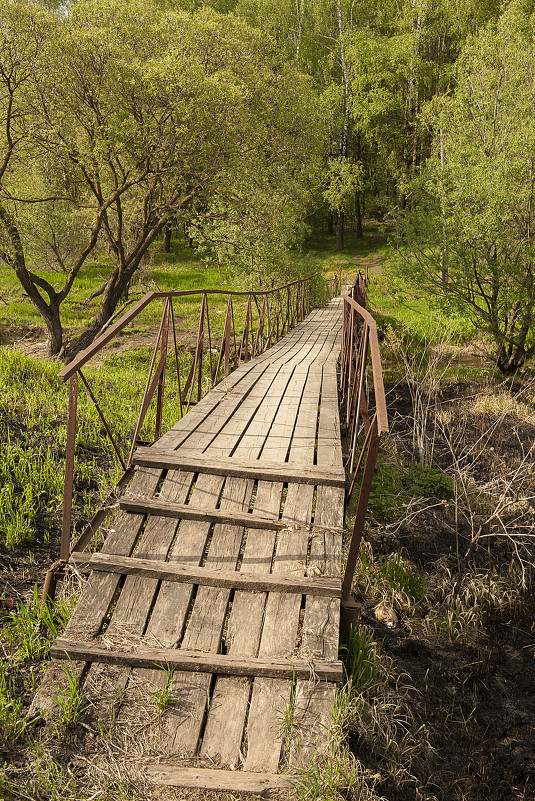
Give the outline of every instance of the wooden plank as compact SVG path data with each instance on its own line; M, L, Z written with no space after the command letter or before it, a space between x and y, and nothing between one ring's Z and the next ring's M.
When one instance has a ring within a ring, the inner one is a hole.
M222 429L233 423L234 419L242 419L249 416L248 408L259 403L258 396L266 392L271 382L276 379L278 368L269 364L258 364L250 363L246 374L240 382L234 384L227 379L202 399L203 409L199 414L196 409L191 411L158 441L158 446L173 449L180 447L196 450L204 451L220 433ZM213 394L218 398L217 403L206 404ZM190 419L194 415L195 421Z
M180 643L193 592L193 585L163 581L154 603L143 639L146 644L174 648ZM146 697L148 686L154 692L166 684L166 677L159 669L132 669L129 681L117 719L117 725L131 731L144 724L140 716L139 705L140 695ZM169 562L178 561L199 566L209 537L212 523L206 522L184 520L180 527L180 535L176 540L168 557ZM201 475L195 484L190 501L195 504L205 503L215 506L219 500L225 479L219 476ZM175 713L188 719L189 699L189 686L185 684L179 690L173 689L175 696L180 692L181 706ZM191 676L190 681L194 681L197 677Z
M280 756L281 748L280 718L290 702L291 684L271 679L255 679L249 715L248 738L248 752L244 768L256 770L262 765L276 771ZM318 399L316 393L318 388L317 369L321 377L321 363L336 360L335 338L333 337L318 350L314 367L314 379L310 386L314 391L315 399L313 404L304 395L302 406L303 416L296 427L289 458L312 463L314 458L315 424L317 420ZM275 653L279 645L276 632L285 614L297 623L299 609L292 610L288 605L276 608L274 593L270 598L271 608L266 610L266 623L262 637L262 653ZM308 488L291 485L289 489L283 517L299 519L299 515L311 515L311 507L306 511L307 506L304 495ZM306 541L300 545L298 541L280 542L277 551L276 568L284 559L306 554ZM316 682L309 682L309 695L317 694L316 687L322 687ZM306 623L304 623L302 645L306 653L308 646L306 636ZM304 561L294 563L296 572L303 569ZM334 488L318 487L318 495L325 490ZM315 409L310 421L310 410L315 404ZM338 612L334 609L334 618L336 621ZM285 636L291 636L291 629ZM312 541L312 549L315 541L315 536ZM310 561L313 565L313 553Z
M131 638L139 637L145 629L155 596L160 584L159 580L143 579L130 576L125 583L106 634L107 638L123 640L125 635ZM91 699L96 712L109 713L110 698L117 698L117 690L122 692L132 678L136 680L129 668L111 668L106 672L90 669L86 682L86 690ZM219 414L230 414L241 401L239 396L232 398L229 393L232 386L221 396L216 394L217 403L198 404L185 429L188 440L194 447L202 446L206 439L205 427L207 414L202 407L206 406L212 416ZM138 552L136 556L150 555L165 557L177 527L177 520L160 518L150 516L140 548L149 548ZM209 524L193 529L182 524L180 528L180 547L183 558L187 559L193 552L199 560L210 529ZM160 490L160 497L165 497L171 504L175 501L186 501L193 474L170 471ZM193 496L206 504L206 496L210 497L213 505L217 504L224 480L218 476L214 481L206 477L197 484ZM243 378L239 383L243 398L247 399L252 390L259 381L264 380L266 368L248 367ZM132 708L130 694L126 692L123 710ZM169 445L177 444L177 432L172 432ZM187 588L185 605L191 593L191 588ZM183 430L180 435L181 442L185 436ZM150 674L149 670L136 673Z
M258 405L257 392L262 396L276 378L277 370L263 367L249 372L232 395L224 396L216 410L199 424L188 441L193 448L205 446L222 427L221 419L248 416ZM147 642L176 647L181 640L193 590L193 586L163 581L144 635ZM211 529L210 520L203 521L183 520L179 533L179 537L169 557L171 561L191 562L194 566L200 564ZM130 729L138 725L137 703L139 690L152 685L156 691L162 684L161 671L134 669L131 674L130 680L118 718L120 724ZM225 482L223 477L203 474L197 479L190 502L193 507L201 506L209 510L216 507L220 500L223 512L228 504L222 492ZM183 708L173 716L186 720L187 724L196 723L189 714L190 700L194 694L200 677L187 674L179 690ZM238 427L229 446L233 446L242 428ZM214 533L216 540L221 526L215 526ZM168 495L163 485L160 497ZM229 425L228 420L222 428Z
M105 633L107 643L128 642L136 644L144 631L149 613L159 588L159 580L135 572L127 576L116 602L111 619ZM130 669L123 666L114 666L104 672L97 666L92 666L86 676L84 686L86 697L92 704L94 714L103 718L109 718L111 710L124 691L130 676ZM176 533L179 521L149 516L134 558L124 557L113 554L113 558L118 559L125 558L134 563L138 560L142 563L150 555L157 559L165 560ZM177 471L170 471L165 478L161 489L177 501L184 501L188 496L194 474ZM110 572L106 569L98 573Z
M240 750L250 691L250 679L233 677L217 676L202 741L201 754L216 757L224 764L238 766L240 759ZM234 454L235 458L243 459L260 452L262 460L270 441L275 437L283 457L287 451L295 418L298 410L298 403L292 391L294 384L294 370L282 365L277 384L269 394L265 397L241 438ZM266 593L248 593L237 591L234 596L225 645L229 653L239 655L248 654L256 656L261 631ZM274 531L266 543L266 536L259 537L257 531L249 529L241 570L270 571L275 541ZM260 481L258 485L253 514L266 514L266 503L269 516L274 516L279 511L283 485ZM230 681L241 690L237 697L233 697L230 707L226 702L225 685ZM282 417L286 423L282 440L274 436ZM302 387L304 379L301 375L298 380ZM247 603L242 603L244 597L248 599Z
M51 656L60 659L80 660L115 665L126 665L134 667L151 668L164 666L178 670L198 673L213 672L227 675L302 678L313 676L328 681L339 682L343 678L342 662L311 662L295 659L245 659L217 653L206 653L185 649L136 647L133 651L126 651L94 645L90 642L72 643L64 638L58 638L50 649Z
M94 553L86 562L91 569L102 571L169 581L188 582L197 585L240 589L250 591L277 591L283 593L293 593L326 596L333 598L341 598L341 579L316 577L312 579L289 577L280 574L261 576L235 571L213 570L205 567L197 568L179 564L149 559L122 557L104 553ZM76 554L75 563L82 562L80 556Z
M247 731L247 752L244 765L244 770L278 770L284 736L288 733L282 731L281 722L291 702L292 682L268 678L256 678L253 683ZM291 596L284 597L278 593L270 593L267 600L259 652L259 658L277 658L296 647L301 605L298 598ZM273 568L273 572L293 573L299 577L305 574L308 545L308 535L304 530L298 529L292 532L284 531L279 535ZM293 459L312 464L316 437L304 436L300 442L300 431L305 431L309 423L309 409L305 399L316 398L316 409L319 396L319 385L315 378L315 371L309 368L292 438L292 445L299 442L298 451L290 450L290 463ZM291 484L288 488L282 519L298 522L307 523L311 522L314 497L313 487L307 485Z
M169 451L153 446L138 448L134 455L133 462L138 465L163 469L179 469L187 471L245 478L250 478L293 483L317 485L322 484L332 486L345 487L345 472L335 469L327 471L315 466L307 467L297 467L283 463L272 463L261 461L244 461L232 457L227 458L191 455L182 451Z
M265 389L258 385L258 403L255 409L251 409L248 417L232 421L211 444L207 454L225 455L235 449L237 456L254 455L260 452L290 378L288 372L283 369L277 371L276 379ZM175 675L174 688L181 693L187 684L187 718L179 713L168 717L166 721L169 737L163 743L170 752L192 754L197 748L206 706L206 700L213 677L207 673L195 676L195 682L188 681L186 676ZM192 647L214 652L219 649L230 598L228 591L202 587L197 596L194 608L181 647ZM207 558L207 565L217 567L237 565L243 530L230 527L218 527L222 536L217 542L213 542ZM225 486L230 488L228 502L235 510L239 501L249 507L253 485L249 484L248 494L240 498L237 489L247 486L246 480L239 478L230 478Z
M201 755L222 764L237 768L241 762L242 742L252 682L251 678L241 677L218 676L214 687L202 742ZM237 591L234 596L226 640L227 652L232 655L237 654L253 657L257 654L261 635L266 593L248 593ZM260 531L252 528L248 534L241 568L259 575L269 574L276 542L276 531ZM258 485L253 514L277 513L280 507L283 488L282 483L260 481Z
M292 681L269 678L256 678L253 684L247 732L247 753L244 765L245 770L268 770L274 772L278 770L284 736L288 733L283 731L281 724L291 703ZM301 604L296 596L283 596L279 593L270 593L267 600L259 652L259 658L278 658L283 654L293 650L296 646ZM294 532L282 532L278 540L273 572L292 572L300 576L304 575L306 563L308 540L307 534L302 529ZM312 487L304 485L290 485L283 514L293 519L301 517L303 522L309 522L312 512L314 491Z
M318 387L318 379L310 375L307 381L308 389L301 398L295 379L302 383L304 373L310 364L318 365L331 361L334 340L331 321L335 319L328 308L291 336L292 350L288 351L289 338L276 352L270 351L254 363L259 369L248 367L247 374L228 389L218 394L217 402L204 400L194 408L193 429L188 429L187 417L159 442L166 450L180 448L195 457L204 458L233 455L232 459L250 460L249 448L262 452L258 464L274 459L277 467L281 468L290 443L294 463L313 468L314 457L308 458L308 442L314 442L317 414L310 393ZM266 623L271 632L263 641L265 646L275 635L278 620L284 637L294 641L301 600L296 615L291 605L289 620L285 622L286 602L295 596L237 589L232 600L227 588L201 587L194 604L190 610L191 588L166 577L156 599L145 637L147 642L155 641L175 655L196 648L218 650L230 598L232 603L226 638L227 653L219 656L254 658L258 650L266 598L280 597L266 608ZM238 553L242 533L231 529L248 528L241 568L245 576L270 570L277 529L283 524L269 520L278 516L282 483L259 480L253 514L264 519L266 528L254 529L238 516L226 522L208 517L206 521L184 518L168 565L178 560L186 569L199 564L203 557L208 531L216 524L205 567L198 570L225 573ZM161 721L162 749L193 754L192 745L199 735L207 691L210 687L212 669L207 667L203 673L178 675L172 689L180 698L180 708ZM228 685L245 687L239 711L227 706L227 717L240 719L235 727L234 753L239 752L252 679L245 675L217 677L202 742L209 754L210 731L226 743L228 730L217 726L216 703L219 691ZM250 517L249 480L244 477L228 479L202 474L198 480L189 504L197 510L206 506L216 515L220 489L241 488L234 499L242 498L242 512L230 508L243 518ZM306 555L296 542L307 541L308 532L303 529L292 530L281 531L275 559L275 572L285 573L285 564L296 577L303 576ZM284 512L292 519L300 519L299 505L310 496L310 515L314 493L312 486L291 484ZM337 533L334 556L328 549L332 543L328 532L316 533L312 541L311 561L335 562L340 538ZM325 649L329 638L321 634L320 627L325 624L323 608L311 605L320 599L307 598L305 613L313 624L315 641ZM255 690L264 682L270 691L261 698L273 701L275 687L284 687L282 695L289 700L290 679L263 678L254 680ZM319 486L317 494L333 501L343 492L340 486ZM162 670L133 669L132 679L161 677ZM292 434L294 411L286 413L286 407L294 409L296 402L300 409L300 424ZM276 697L275 721L279 718L284 704ZM319 470L332 475L325 462L318 458ZM273 703L264 720L268 728L273 717ZM292 648L274 659L282 662ZM165 504L164 500L150 498L148 503ZM303 688L310 683L303 678L297 684ZM187 616L190 620L185 635L183 629ZM243 772L228 771L233 778ZM143 582L157 580L143 575ZM318 701L313 691L306 696ZM327 407L326 394L321 402ZM282 406L274 419L279 402ZM314 543L322 539L321 547Z
M296 685L294 722L299 733L299 739L291 745L290 765L306 765L326 751L330 740L335 689L331 684L299 680ZM344 491L333 487L318 487L314 522L321 527L311 542L310 563L323 573L333 572L339 575L341 568L341 537L329 530L342 528L344 520ZM326 599L317 599L319 603L310 597L306 603L303 622L303 645L314 658L336 659L338 653L340 604L332 604ZM317 459L323 465L341 465L342 461L336 377L336 364L333 360L324 365L323 372L321 404L318 425Z
M227 677L218 677L213 694L203 739L201 755L220 760L223 764L238 765L239 761L251 687L250 680ZM284 458L292 441L294 426L300 413L301 403L308 376L308 369L293 367L289 373L289 379L272 425L268 429L261 419L256 421L259 432L263 430L264 442L260 460L272 458ZM230 654L248 653L256 654L260 643L265 607L268 596L264 593L253 596L236 591L231 612L227 642ZM248 536L242 569L253 569L257 572L270 571L275 541L273 537L268 561L264 557L261 540L251 530ZM260 481L254 509L257 514L264 514L266 509L279 509L283 485ZM251 445L259 446L254 430L246 432L235 455L241 457L246 456ZM291 651L295 642L295 637L286 652ZM283 681L284 685L290 686L290 682Z
M190 629L197 632L193 646L206 651L218 651L229 597L228 591L205 588L196 595L193 609L189 609L193 598L192 586L163 581L144 637L147 641L170 647L187 646ZM202 723L211 676L206 674L183 673L176 671L171 691L180 697L180 706L167 710L162 720L160 743L170 753L195 753ZM244 402L239 404L236 412L210 443L209 448L225 456L235 447L249 421L261 405L278 395L279 371L270 367L248 393ZM200 474L189 502L194 507L216 508L221 495L220 509L244 512L249 507L253 483L249 480ZM180 536L169 560L200 565L211 526L209 522L185 520L182 524ZM228 566L230 558L238 559L243 531L227 525L216 524L206 564L217 558L220 566ZM119 717L121 723L129 727L137 725L136 710L137 683L141 692L148 685L157 688L166 682L160 671L134 670L131 679L132 691L128 690Z
M107 615L119 585L120 576L107 573L93 573L87 583L66 627L66 632L89 638L97 636ZM68 689L69 682L62 665L52 661L46 672L30 707L30 714L48 713L57 711L56 699L63 689ZM142 514L133 516L121 512L114 520L104 543L105 548L121 555L130 555L144 523L145 518ZM161 472L142 468L136 470L130 486L136 494L153 494L160 480ZM80 681L87 667L86 662L71 664L71 673Z
M157 499L147 500L127 497L120 499L119 504L120 508L131 512L156 515L187 520L201 520L243 526L247 528L254 528L271 530L284 528L287 524L276 518L271 519L248 513L239 513L228 510L214 509L194 509L191 504L183 505Z
M249 793L260 795L278 790L287 790L299 781L299 777L286 774L254 773L250 772L227 770L218 770L202 768L186 768L160 763L160 764L148 766L144 772L148 779L156 783L169 786L193 789Z
M232 406L232 396L245 397L249 388L253 386L256 381L266 371L267 365L259 365L254 362L250 362L241 366L216 387L208 393L194 406L167 432L162 436L158 442L163 444L167 447L174 448L178 447L191 436L195 434L206 419L212 415L223 414L230 401Z

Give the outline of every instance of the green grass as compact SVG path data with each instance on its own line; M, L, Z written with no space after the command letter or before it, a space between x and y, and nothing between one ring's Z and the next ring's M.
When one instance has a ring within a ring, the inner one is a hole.
M45 606L42 610L37 586L35 586L31 599L12 610L8 621L0 631L0 642L4 643L9 652L12 663L32 661L42 659L48 656L51 640L55 639L64 628L70 616L74 602L74 598L67 604L60 599L53 606Z
M378 647L371 633L362 626L350 627L346 643L341 648L341 656L344 661L346 676L350 682L352 693L364 693L368 692L383 680L385 675L385 666Z
M142 265L131 284L131 293L140 296L151 290L178 290L227 287L229 277L213 266L199 262L196 250L189 248L182 238L173 238L172 253L166 254L156 251L149 262ZM81 329L89 323L99 303L100 297L86 303L92 293L103 283L109 273L111 262L102 260L84 266L79 273L68 297L61 307L63 324L66 329ZM33 305L25 296L22 288L12 270L0 263L0 281L3 288L3 297L8 303L0 305L0 325L34 327L43 325L42 319ZM37 270L37 274L59 289L65 280L62 272L49 270ZM158 324L157 308L153 306L151 310L150 324Z
M11 548L34 537L38 519L45 538L61 508L63 488L64 455L66 434L67 388L57 376L57 365L43 360L28 358L18 351L0 347L0 439L4 456L0 465L0 544ZM111 450L88 398L81 393L78 415L79 425L75 463L75 507L89 514L88 490L96 494L95 475L98 460L103 460L102 467L110 467Z
M427 588L427 581L404 562L400 553L394 554L388 558L383 557L376 562L372 560L363 552L359 571L366 575L370 585L377 594L389 597L406 597L410 602L424 599Z
M425 497L441 500L450 500L453 496L453 482L450 476L439 469L418 465L404 466L400 464L394 464L379 453L377 468L371 488L368 508L373 517L382 522L390 522L398 517L401 509L407 506L414 497ZM360 488L360 481L358 478L348 511L350 516L353 512Z

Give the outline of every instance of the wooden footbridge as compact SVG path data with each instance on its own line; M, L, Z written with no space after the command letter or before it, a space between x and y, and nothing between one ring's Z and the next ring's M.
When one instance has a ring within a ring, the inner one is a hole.
M101 512L84 538L86 542L100 525L107 531L101 550L90 555L75 544L54 571L63 571L66 560L91 571L66 630L51 648L53 658L32 709L53 709L62 688L75 677L83 688L90 715L112 721L119 735L129 739L133 754L143 741L141 771L151 781L178 786L254 792L289 786L298 769L327 751L333 699L343 671L338 655L342 587L341 562L347 473L341 447L338 372L345 376L344 425L350 440L346 461L359 469L367 452L361 495L365 510L379 438L387 423L381 400L364 392L367 355L370 350L375 372L380 369L372 319L349 295L307 313L305 293L298 301L291 297L285 309L302 304L292 325L276 323L282 337L269 347L267 314L249 329L242 352L250 356L261 325L266 347L230 372L230 326L226 324L220 347L222 378L212 372L213 388L152 445L132 449L129 470L111 521ZM346 603L363 524L357 521L344 588ZM156 394L163 370L148 382ZM158 346L161 350L166 327L162 322ZM62 660L71 659L68 679ZM190 388L199 368L192 365ZM357 441L363 450L357 461ZM346 347L340 364L342 339ZM377 407L371 420L370 403Z

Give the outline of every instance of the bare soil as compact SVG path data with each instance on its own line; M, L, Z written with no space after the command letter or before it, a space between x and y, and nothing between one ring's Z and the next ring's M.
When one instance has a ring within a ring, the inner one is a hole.
M426 726L432 751L430 759L416 771L421 788L445 801L533 801L535 797L535 603L532 573L527 588L513 587L513 597L498 599L482 611L477 626L452 639L430 633L429 619L434 614L427 597L407 615L400 614L400 625L392 630L377 622L372 614L364 614L363 621L391 659L396 676L404 675L412 691L413 711L419 724ZM429 509L398 528L394 536L385 526L372 522L367 533L376 557L400 553L432 586L438 566L450 569L453 585L457 575L455 522L447 505L430 505ZM513 467L522 447L528 452L535 439L535 425L506 414L489 437L486 447L491 457L478 461L477 474L483 484L505 463ZM483 585L490 569L493 576L507 575L513 555L510 543L496 538L489 549L487 541L473 551L467 569L479 576ZM409 459L412 407L407 386L399 385L389 394L392 431ZM478 385L457 384L445 388L441 401L451 400L464 409L476 390ZM391 801L417 798L413 789L400 791L386 774L375 788ZM469 417L464 432L467 452L482 432L477 420ZM437 440L435 459L445 469L451 465L451 455ZM355 752L369 764L374 762L373 752L367 753L360 740ZM461 543L467 544L469 532L460 527ZM384 765L375 760L376 769L384 774ZM493 424L492 415L487 415L485 426ZM366 598L361 595L360 600L366 608Z

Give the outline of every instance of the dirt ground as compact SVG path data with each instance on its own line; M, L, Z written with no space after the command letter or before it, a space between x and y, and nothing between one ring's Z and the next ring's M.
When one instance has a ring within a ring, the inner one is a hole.
M455 637L435 636L428 625L435 611L429 606L440 582L456 578L456 527L449 504L437 504L400 526L385 527L372 522L367 533L376 558L399 552L435 590L404 617L401 611L400 625L392 630L377 622L372 615L364 615L364 621L391 660L395 674L404 676L412 691L414 717L427 728L432 754L418 772L422 787L440 799L475 801L533 801L535 794L535 607L533 573L526 589L507 580L512 558L510 543L495 539L490 550L485 543L473 551L466 569L482 583L481 607L474 626L461 627ZM485 431L496 423L475 469L479 483L486 484L504 462L513 467L522 447L528 452L535 440L535 425L506 413L501 420L486 412ZM398 386L389 393L392 434L407 456L410 446L411 401L406 386ZM465 411L478 387L467 384L446 387L440 400L451 400ZM465 416L464 438L467 453L482 430L473 415ZM414 797L396 789L386 777L376 788L390 801ZM434 460L446 469L451 465L451 457L437 440ZM461 544L468 541L469 531L460 526ZM496 589L490 589L489 569ZM371 754L360 754L369 762ZM492 460L485 458L487 452L494 455ZM366 609L366 597L359 598ZM472 602L478 603L476 590Z

